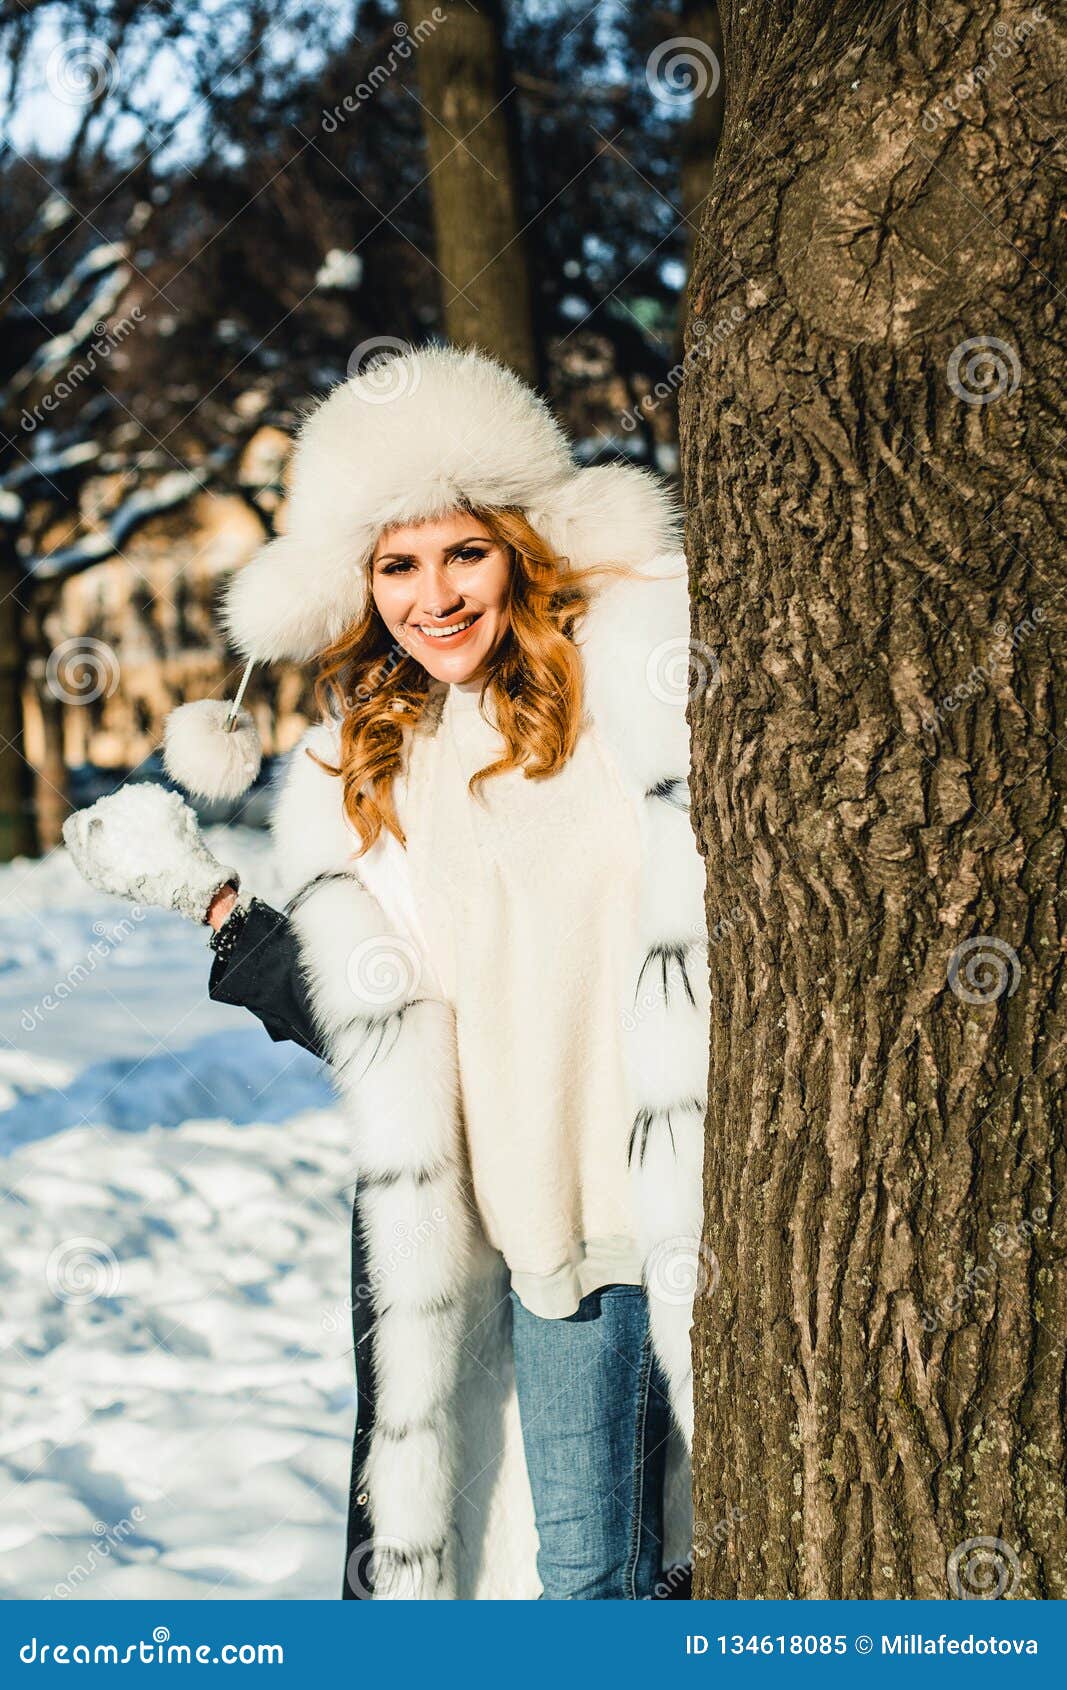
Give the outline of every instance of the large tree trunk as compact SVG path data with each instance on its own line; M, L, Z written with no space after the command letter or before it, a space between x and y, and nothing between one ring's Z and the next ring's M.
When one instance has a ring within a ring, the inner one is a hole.
M431 0L405 0L404 12L416 56L419 90L423 105L436 248L435 261L441 277L446 334L454 344L479 347L501 359L524 377L536 383L540 377L526 245L520 212L514 98L503 76L499 0L461 0L454 4L431 5Z
M707 864L713 1013L706 1177L707 1240L720 1269L695 1318L697 1597L1067 1597L1064 1476L1063 1021L1065 718L1065 509L1056 466L1067 361L1051 277L1062 272L1063 33L1039 11L986 0L933 8L914 0L800 0L785 13L728 0L721 7L730 94L711 204L695 257L681 422L697 673L714 681L692 693L693 821Z

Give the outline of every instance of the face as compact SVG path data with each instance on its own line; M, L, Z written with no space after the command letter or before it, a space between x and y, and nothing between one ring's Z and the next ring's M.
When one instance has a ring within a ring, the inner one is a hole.
M378 540L370 567L374 602L393 636L434 678L452 683L484 678L485 665L507 630L506 599L511 567L509 554L480 521L459 511L441 519L388 530Z

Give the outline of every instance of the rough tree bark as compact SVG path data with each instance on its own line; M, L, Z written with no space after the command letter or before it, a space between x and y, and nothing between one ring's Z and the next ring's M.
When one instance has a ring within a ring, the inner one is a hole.
M445 331L450 342L476 346L500 358L531 382L541 379L527 253L520 214L514 100L503 73L499 0L472 0L434 5L431 0L405 0L404 14L415 50L419 91L423 106L435 240L435 262L441 274Z
M928 7L916 0L800 0L785 13L722 0L728 112L692 279L682 442L695 658L693 819L707 868L713 1014L706 1175L706 1239L719 1271L695 1318L697 1597L1065 1597L1063 1146L1067 565L1061 464L1066 341L1052 277L1063 274L1063 32L1046 11L988 0Z

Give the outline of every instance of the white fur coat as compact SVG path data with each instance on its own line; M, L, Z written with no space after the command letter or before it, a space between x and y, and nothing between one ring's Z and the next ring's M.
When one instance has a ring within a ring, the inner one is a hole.
M464 1169L453 1012L439 994L419 942L402 847L386 833L358 862L351 856L358 841L341 811L340 784L302 753L309 745L328 761L336 757L335 729L324 723L310 730L291 758L274 808L272 827L314 1009L352 1132L359 1226L370 1272L374 1421L357 1484L372 1527L353 1577L366 1578L374 1598L529 1598L538 1595L535 1526L516 1403L505 1264L480 1231ZM634 1103L633 1120L622 1123L631 1172L635 1228L643 1249L654 1346L669 1384L673 1418L668 1463L665 1563L686 1558L690 1550L689 1459L692 1437L692 1296L709 1278L701 1247L703 1131L707 1091L709 1010L703 868L688 814L689 731L685 717L690 646L685 557L675 552L645 563L642 582L616 581L599 588L579 630L588 709L640 818L644 862L639 929L632 934L632 988L620 1010Z

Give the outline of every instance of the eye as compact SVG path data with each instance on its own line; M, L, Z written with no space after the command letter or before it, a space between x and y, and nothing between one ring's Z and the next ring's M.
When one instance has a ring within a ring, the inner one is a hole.
M487 554L484 549L481 550L474 546L470 546L454 554L454 558L464 561L479 561Z
M383 566L379 573L390 575L399 572L405 572L409 570L413 567L410 563L400 560L396 560Z

